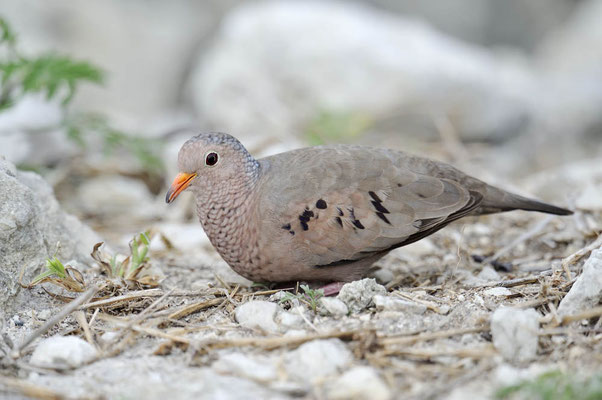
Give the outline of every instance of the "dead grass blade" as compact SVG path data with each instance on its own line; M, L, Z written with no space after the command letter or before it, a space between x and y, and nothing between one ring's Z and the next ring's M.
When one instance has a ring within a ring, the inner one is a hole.
M0 376L0 392L6 391L19 394L28 398L44 400L61 400L66 398L61 394L42 386L33 384L25 380L10 377Z
M21 352L32 342L37 338L45 333L56 324L61 321L83 304L91 298L98 292L99 288L95 286L91 286L87 291L71 302L69 303L53 317L29 335L14 351L10 356L14 359L21 357Z

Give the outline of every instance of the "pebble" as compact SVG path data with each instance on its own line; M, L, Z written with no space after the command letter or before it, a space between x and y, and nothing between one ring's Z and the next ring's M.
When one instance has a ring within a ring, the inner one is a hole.
M486 267L485 265L476 277L485 281L497 281L501 280L501 277L497 271L492 267L488 265Z
M353 359L352 353L347 348L339 339L328 339L324 340L315 340L305 343L296 349L290 352L285 355L285 367L288 374L292 379L308 383L320 380L328 376L336 373L349 365Z
M294 308L289 311L281 311L277 314L276 319L277 322L281 331L285 331L289 328L298 328L303 326L304 322L303 318L300 314L300 312L304 312L304 306L300 306Z
M592 252L590 256L584 265L582 274L577 279L570 290L560 303L558 309L558 315L562 317L568 315L575 314L594 307L602 300L602 247Z
M51 311L49 309L45 309L37 313L37 318L40 320L45 321L49 319L52 315Z
M235 314L236 320L242 327L272 333L278 331L278 326L275 320L276 315L280 309L275 303L256 300L247 302L237 307Z
M213 370L220 374L227 375L233 375L249 379L263 383L268 383L277 379L277 371L273 364L268 361L270 360L259 361L251 358L241 353L229 353L221 356L212 366Z
M348 314L349 310L347 306L344 302L337 298L333 297L324 297L319 300L318 311L321 315L344 316Z
M385 295L387 291L384 286L376 283L375 279L368 278L345 284L341 289L337 298L345 303L351 312L354 313L360 312L373 304L373 297L376 295Z
M419 314L424 314L428 308L425 305L393 297L380 295L374 295L373 300L377 310L382 311L382 310L389 311L401 311Z
M333 382L329 387L327 391L329 399L336 400L354 399L355 400L387 400L392 398L392 394L390 390L374 368L365 366L356 366L347 371Z
M512 294L512 293L509 289L502 287L493 287L484 291L483 294L487 296L507 296Z
M374 278L375 278L378 283L384 285L390 282L394 279L394 275L392 271L390 269L386 268L380 268L369 275Z
M536 356L538 346L539 314L533 309L528 309L524 310L508 307L500 307L492 313L491 322L491 331L493 339L493 343L495 347L508 362L521 363L533 360Z
M34 366L58 369L62 369L75 368L88 363L94 359L97 355L97 351L92 345L80 338L75 336L54 336L43 340L38 344L31 358L30 363Z

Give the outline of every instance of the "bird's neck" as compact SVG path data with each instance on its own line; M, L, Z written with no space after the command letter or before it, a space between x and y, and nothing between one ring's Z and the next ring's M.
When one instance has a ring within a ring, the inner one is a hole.
M256 251L257 237L257 228L249 222L255 220L254 216L256 212L256 194L255 189L259 180L260 172L258 163L257 168L249 170L250 172L216 187L198 189L196 196L196 202L197 214L202 225L212 244L226 262L236 270L250 263Z

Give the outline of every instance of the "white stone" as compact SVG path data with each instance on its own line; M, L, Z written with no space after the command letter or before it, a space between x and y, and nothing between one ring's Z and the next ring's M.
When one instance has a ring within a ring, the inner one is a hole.
M278 324L281 331L285 331L290 328L297 329L304 326L305 323L303 318L300 313L304 312L304 307L298 307L291 309L291 311L280 311L277 315L276 320Z
M384 285L390 282L394 279L394 275L392 271L390 269L386 268L380 268L372 273L368 276L375 278L378 283Z
M48 308L37 313L37 318L43 321L45 321L51 317L52 315L51 311Z
M373 304L373 297L376 295L385 295L386 291L385 287L376 283L375 279L367 278L345 284L341 289L337 297L340 300L344 302L352 313L359 312Z
M538 345L539 315L534 309L529 309L525 310L507 307L500 307L492 314L491 321L491 331L495 348L499 351L506 360L517 363L526 362L532 360L536 357Z
M78 198L80 199L83 210L95 215L109 214L114 215L125 215L139 217L150 217L156 214L152 205L154 200L146 185L140 180L117 175L103 176L85 181L78 189Z
M319 301L318 311L323 315L344 316L348 314L349 310L347 306L344 302L337 298L333 297L322 297Z
M75 259L87 264L91 263L90 253L95 243L101 240L93 231L74 217L65 213L61 208L54 195L52 187L36 173L17 171L14 165L0 156L0 308L10 310L14 302L29 299L26 291L17 296L20 287L16 278L24 268L23 281L27 283L31 280L37 268L44 264L46 259L57 252L57 243L61 242L56 256L64 262Z
M414 302L401 299L389 296L375 295L373 298L373 300L377 310L382 311L382 310L389 311L402 311L419 314L422 314L426 312L427 308L425 305Z
M62 369L71 368L75 368L90 362L97 356L97 350L90 344L79 337L71 336L54 336L43 340L38 344L29 362L33 365L41 367Z
M285 355L285 368L290 377L297 380L309 383L320 380L328 376L336 373L340 371L351 363L353 359L352 353L347 348L339 339L328 339L326 340L316 340L305 343L298 348L290 352Z
M579 209L586 210L598 210L602 209L602 182L595 183L591 183L586 186L575 201L575 207Z
M483 294L487 296L507 296L512 294L512 292L508 289L504 287L494 287L484 290Z
M278 331L278 326L275 321L276 314L279 312L280 308L275 304L267 301L253 300L238 306L235 312L235 317L238 323L244 328L260 330L271 333Z
M569 315L584 311L599 304L602 299L602 248L593 251L583 267L583 272L577 279L567 294L560 303L558 309L558 314L561 316Z
M482 270L478 273L477 278L481 279L485 281L497 281L501 280L501 277L497 271L492 267L488 265L485 265Z
M154 226L154 228L164 236L173 246L175 248L182 251L199 251L205 246L210 245L209 239L203 230L196 221L193 223L162 223ZM150 248L153 251L165 251L167 249L160 235L156 235L151 239Z
M217 372L224 375L233 375L254 380L258 382L267 383L277 379L277 371L273 364L267 359L259 361L241 353L229 353L221 356L211 367Z
M529 110L529 98L534 77L516 55L512 58L494 54L485 48L469 45L436 31L426 24L349 2L271 2L249 3L228 14L216 35L212 47L199 55L199 64L189 85L196 106L206 123L229 132L269 132L275 135L298 132L322 110L361 112L375 118L398 115L398 111L411 106L413 114L442 115L453 112L455 129L464 135L478 136L487 131L488 138L507 134L513 130ZM337 27L325 30L326 25Z
M337 400L353 399L356 400L387 400L392 398L392 392L374 368L365 366L356 366L347 371L328 386L328 399Z

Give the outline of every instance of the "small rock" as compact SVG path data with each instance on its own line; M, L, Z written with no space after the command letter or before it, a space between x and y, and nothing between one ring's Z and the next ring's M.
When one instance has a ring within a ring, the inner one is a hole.
M198 229L197 224L183 223L163 223L155 226L155 228L162 235L156 235L151 239L150 248L153 251L164 251L168 249L164 241L165 237L173 247L181 251L186 252L197 251L210 243L208 238L203 229Z
M120 336L120 334L119 332L111 331L106 331L108 332L103 333L100 338L101 342L108 344L112 342Z
M287 292L283 290L282 290L273 294L269 297L269 301L272 302L279 302L285 299L287 294Z
M345 284L341 289L337 298L345 303L351 312L359 312L373 304L373 297L376 295L385 295L386 291L385 287L376 283L375 279L368 278L356 281Z
M280 325L281 331L285 331L289 328L298 328L303 326L304 322L303 317L299 314L304 311L304 307L300 306L287 311L280 311L277 315L276 319L279 325Z
M578 209L589 210L598 210L602 208L602 185L590 183L591 184L587 185L583 191L577 199L575 205Z
M493 338L493 344L506 360L519 363L528 361L534 359L536 355L538 346L539 314L533 309L524 310L507 307L499 307L493 314L491 318L491 331Z
M334 400L353 399L360 400L364 399L369 400L386 400L392 398L392 393L374 368L365 366L357 366L347 371L330 385L328 391L328 398Z
M324 297L319 300L318 312L322 315L344 316L348 314L349 311L347 306L344 302L337 298L331 297Z
M31 358L30 363L37 366L42 367L61 369L75 368L88 363L94 359L97 355L97 350L90 344L79 337L71 336L54 336L41 341L36 348Z
M156 208L153 207L153 198L146 185L140 180L122 176L115 175L113 176L102 176L92 179L84 181L78 189L78 197L83 210L93 215L127 215L130 217L151 218L156 216Z
M276 304L266 301L255 300L247 302L236 308L235 317L238 323L243 327L250 329L258 329L267 332L278 332L278 326L275 321L276 314L280 309Z
M290 377L294 379L309 383L324 378L341 370L351 363L353 358L352 354L340 340L336 339L330 339L326 340L315 340L304 344L295 350L286 354L284 365Z
M501 279L500 275L496 272L494 268L488 265L481 270L477 276L479 278L485 281L498 281Z
M484 291L483 294L487 296L507 296L512 294L512 293L509 289L502 287L493 287Z
M375 278L378 283L384 285L390 282L394 279L394 275L392 271L390 269L386 268L380 268L369 275L374 278Z
M581 276L577 279L568 293L559 304L558 311L559 316L564 316L574 314L596 306L602 299L602 247L592 252L585 264Z
M277 372L273 364L266 360L261 362L253 359L241 353L230 353L221 356L212 366L217 373L225 375L233 375L253 380L259 382L267 383L277 379Z
M45 309L37 313L37 318L40 320L45 321L49 319L52 315L51 311L49 309Z
M413 313L422 314L426 312L427 308L425 305L416 303L414 302L388 296L378 295L373 296L373 300L377 310L382 311L382 310L389 311L403 311Z

